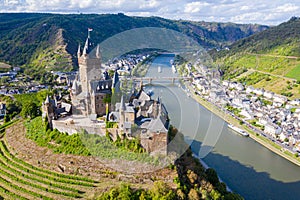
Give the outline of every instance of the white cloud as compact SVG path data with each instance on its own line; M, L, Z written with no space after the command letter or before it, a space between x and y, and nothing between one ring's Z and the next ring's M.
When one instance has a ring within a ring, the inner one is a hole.
M276 9L277 12L293 12L299 10L299 6L298 6L294 4L288 3L281 6L278 6Z
M300 0L274 0L270 1L256 0L188 0L106 0L0 0L0 12L44 12L67 13L75 13L79 12L84 13L116 13L123 12L128 15L149 16L159 16L174 19L184 19L200 21L200 20L209 21L234 22L243 23L278 24L287 20L293 16L299 16L300 10Z
M197 1L199 2L195 2L187 3L184 7L184 12L187 13L196 13L205 8L206 6L207 8L210 4L206 2L201 2Z

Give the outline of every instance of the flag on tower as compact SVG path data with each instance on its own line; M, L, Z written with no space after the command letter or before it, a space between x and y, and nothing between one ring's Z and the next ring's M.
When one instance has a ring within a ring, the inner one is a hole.
M92 28L88 28L89 33L90 31L94 31L93 30Z

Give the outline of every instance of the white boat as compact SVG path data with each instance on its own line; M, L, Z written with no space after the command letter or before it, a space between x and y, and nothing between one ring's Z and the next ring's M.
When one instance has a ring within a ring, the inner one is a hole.
M158 66L158 72L161 73L162 71L161 66Z
M238 133L242 135L243 136L247 137L250 135L248 133L241 129L232 125L233 124L228 124L228 127Z
M175 73L177 72L175 65L172 65L172 72Z
M174 60L172 58L170 61L170 64L173 64L174 62Z

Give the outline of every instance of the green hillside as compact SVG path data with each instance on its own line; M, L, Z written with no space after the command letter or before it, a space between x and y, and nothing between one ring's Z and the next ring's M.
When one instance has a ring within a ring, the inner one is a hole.
M61 69L70 70L72 67L77 65L75 57L77 49L79 43L84 41L86 37L88 27L93 28L93 40L99 42L117 33L134 28L145 27L162 27L178 31L192 37L204 47L209 48L215 47L219 48L259 31L267 29L267 26L253 25L243 25L228 23L215 23L182 21L176 21L155 17L130 17L123 14L107 14L101 15L91 14L87 15L81 14L70 14L66 15L52 14L31 14L19 13L9 14L0 14L0 61L8 63L14 66L29 65L36 68Z
M216 61L222 68L225 72L224 79L230 79L242 82L248 85L252 85L256 87L262 87L268 90L293 98L299 98L300 94L298 84L300 80L300 18L293 17L289 21L256 34L246 38L242 39L230 46L230 50L224 50L213 54Z

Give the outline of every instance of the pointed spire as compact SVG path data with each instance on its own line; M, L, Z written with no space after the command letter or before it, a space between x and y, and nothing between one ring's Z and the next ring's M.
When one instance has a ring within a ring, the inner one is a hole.
M126 109L124 101L124 98L122 94L121 98L120 107L120 111L124 111Z
M77 88L78 90L77 85L77 81L75 80L74 79L72 87L72 91L75 95L77 92Z
M87 56L87 47L85 46L83 50L83 55L86 56Z
M77 54L78 58L81 56L81 47L79 43Z
M117 70L115 70L112 82L112 87L115 88L116 88L117 83L118 85L119 80L119 76Z
M54 106L57 107L57 103L58 103L56 98L54 98Z
M86 56L88 54L89 48L89 42L90 44L89 38L87 38L85 43L83 51L83 55Z
M143 91L143 81L141 79L140 84L140 91Z
M100 45L98 43L96 50L96 57L99 58L100 58L100 54L101 56L100 51Z
M49 104L50 102L50 98L48 94L45 101L45 104Z

